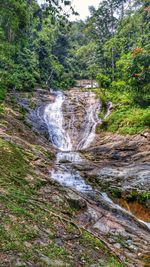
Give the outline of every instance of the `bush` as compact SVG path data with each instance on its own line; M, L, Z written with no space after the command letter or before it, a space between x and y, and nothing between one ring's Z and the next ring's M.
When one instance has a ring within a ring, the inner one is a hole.
M121 91L119 92L125 91L129 91L130 90L130 86L128 85L127 84L125 81L119 80L117 81L113 81L111 84L111 89L114 91Z
M100 88L104 88L104 89L109 87L110 85L110 81L109 77L101 73L99 73L96 77L96 79Z
M9 75L8 80L8 85L9 89L14 88L18 90L27 90L31 91L34 87L36 83L36 81L35 76L34 78L32 71L30 74L30 72L20 68L20 71L17 67L11 75Z
M4 88L0 86L0 102L4 100L5 96L5 92L6 93Z

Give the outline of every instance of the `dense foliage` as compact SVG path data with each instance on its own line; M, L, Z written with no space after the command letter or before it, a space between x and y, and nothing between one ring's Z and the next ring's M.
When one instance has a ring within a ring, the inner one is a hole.
M150 110L149 106L150 102L150 0L102 0L97 10L91 6L90 8L91 16L84 22L73 23L70 37L73 43L70 57L73 62L75 77L80 78L97 79L101 98L112 100L115 104L114 110L111 116L107 121L104 128L115 132L118 131L122 133L136 133L142 131L150 126Z
M67 19L62 12L62 9L56 1L50 1L46 5L39 6L36 0L5 0L7 1L0 0L0 37L1 41L0 50L0 98L4 98L4 92L6 89L13 90L32 90L36 84L41 84L44 86L49 86L58 87L56 86L66 87L70 85L72 81L68 66L67 61L68 48L69 46L66 33L68 27L68 23ZM67 5L68 5L70 1L60 1Z
M70 5L71 1L61 1L47 0L45 5L39 6L36 0L0 0L0 37L1 41L0 48L0 101L4 98L6 90L33 90L36 85L47 87L66 89L73 85L75 80L84 78L93 80L97 79L99 86L103 92L107 89L114 95L119 93L129 93L132 98L132 105L138 105L147 108L150 100L150 4L149 0L105 0L101 1L97 10L91 6L90 11L91 15L85 22L81 21L69 22L68 15L63 12L63 5L69 5L71 12L75 13L73 9Z
M98 80L102 79L105 84L104 78L105 76L107 85L109 78L114 85L121 89L119 90L132 88L136 93L141 92L147 93L150 88L150 46L149 42L150 38L150 4L149 0L140 0L136 1L132 0L102 0L97 11L94 7L90 7L91 15L85 23L80 22L73 25L73 32L71 35L72 40L74 41L74 45L72 53L74 60L74 65L78 65L78 77L81 76L84 78L90 78L91 72L93 73L92 77L95 78L98 74Z

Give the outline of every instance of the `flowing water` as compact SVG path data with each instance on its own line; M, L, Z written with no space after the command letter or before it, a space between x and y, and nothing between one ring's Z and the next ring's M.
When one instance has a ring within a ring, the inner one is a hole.
M44 115L44 119L47 125L51 142L53 143L53 145L59 149L57 156L55 168L51 171L51 176L54 180L58 181L61 185L70 187L75 189L81 192L94 192L91 186L85 183L84 179L80 176L79 172L73 169L70 163L82 162L82 158L78 152L78 149L82 149L87 147L93 141L95 133L95 129L98 121L98 117L97 116L100 105L97 101L91 104L86 112L82 127L83 127L84 131L82 138L79 143L75 145L74 149L71 141L71 137L69 133L69 125L71 125L74 119L74 113L72 113L71 123L68 123L68 129L64 129L63 106L65 99L65 97L62 92L57 92L56 98L54 103L48 104L45 108ZM94 94L87 93L83 93L85 97L89 97ZM86 120L89 123L85 124Z
M64 130L63 125L63 119L62 106L64 99L64 97L62 93L58 91L55 102L46 106L44 113L44 119L47 125L49 133L50 138L52 143L58 148L62 151L71 151L72 147L72 146L69 134Z
M58 150L57 156L54 169L51 172L51 177L62 185L68 187L72 188L80 192L92 195L96 195L97 191L92 188L91 185L88 185L77 170L73 166L73 164L83 164L85 163L78 151L86 148L90 146L90 145L94 139L95 135L96 126L99 121L98 117L98 113L100 110L101 105L100 104L93 93L82 93L82 100L84 100L85 105L82 119L79 131L75 126L75 122L78 121L78 116L76 119L75 108L70 102L62 92L56 92L55 102L49 104L45 107L44 114L44 120L47 125L50 139L53 144ZM122 210L131 214L131 212L126 210L119 205L118 204L114 204L112 200L108 197L106 193L99 192L100 199L102 199L111 206L117 209ZM69 114L67 114L67 123L66 121L64 109L68 106ZM111 103L109 103L107 112L105 116L106 118L110 113ZM76 104L81 101L77 93L75 98ZM149 227L150 227L149 223L144 223ZM77 140L74 143L74 137Z

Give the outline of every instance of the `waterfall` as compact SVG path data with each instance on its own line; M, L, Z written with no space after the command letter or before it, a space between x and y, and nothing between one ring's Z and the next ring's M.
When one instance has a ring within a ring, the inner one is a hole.
M70 138L68 133L63 128L63 120L62 105L64 101L64 97L62 93L60 92L58 92L54 103L48 104L45 109L44 114L44 119L47 125L50 138L51 142L58 148L63 151L68 151L72 150L72 146Z
M90 145L94 139L95 135L96 127L99 120L98 117L98 112L100 109L100 105L97 101L95 104L89 106L89 107L86 114L85 119L85 123L84 128L83 137L77 147L79 148L77 149L85 149L90 146Z
M85 93L83 94L83 98L85 97L89 106L88 107L83 118L82 127L80 134L79 132L77 138L78 142L73 149L72 135L71 137L70 135L72 132L71 133L70 129L73 124L74 126L75 116L74 112L72 112L70 121L68 122L67 129L64 129L64 118L63 114L62 107L65 101L65 97L62 92L57 92L56 98L54 103L51 103L46 106L44 112L44 119L47 125L50 138L51 141L59 150L64 151L80 150L88 147L94 139L96 126L98 122L98 112L100 108L100 104L98 100L94 99L95 95L92 93ZM91 96L93 97L94 101L91 102L89 101ZM73 128L73 132L77 131L75 130L77 129Z
M91 186L86 184L84 180L80 175L78 171L75 170L68 164L74 162L82 163L82 159L77 149L83 149L89 146L93 140L95 135L95 131L98 120L98 111L100 107L99 101L95 99L95 94L91 93L80 93L83 101L86 101L87 109L85 109L81 124L81 131L78 132L74 125L76 116L74 108L70 107L70 101L68 104L68 113L70 120L67 121L67 128L66 125L63 111L63 107L66 103L65 95L61 92L57 92L55 102L49 104L45 107L44 114L44 120L47 125L50 139L54 146L60 150L57 154L56 164L54 169L51 172L51 177L62 185L66 186L71 187L81 192L94 192ZM78 134L77 138L77 144L73 145L74 133ZM80 100L78 96L75 99L75 106L78 105Z

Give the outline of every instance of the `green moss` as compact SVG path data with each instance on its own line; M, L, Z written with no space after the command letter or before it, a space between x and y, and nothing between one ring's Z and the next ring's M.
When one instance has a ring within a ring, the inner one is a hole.
M59 259L57 258L61 259L65 259L68 254L66 250L63 248L58 246L54 243L50 244L49 244L47 248L42 251L49 257L53 259Z
M122 267L126 265L120 263L113 257L111 257L105 264L107 265L101 265L99 266L103 266L106 267L104 266L113 267Z
M140 198L141 202L144 202L150 199L150 192L144 192L140 194Z
M8 142L1 139L0 140L0 167L1 171L0 175L1 181L5 178L9 179L10 183L12 182L13 183L17 182L20 183L26 175L28 168L25 160L24 159L22 151L14 145ZM19 180L20 178L20 182Z
M121 189L117 188L111 188L107 187L109 188L109 193L110 193L112 197L117 198L121 198L122 194L122 193Z
M135 201L135 200L142 204L143 204L148 200L150 199L150 193L148 192L138 192L137 190L133 190L135 191L132 191L128 193L124 196L125 199L129 201Z
M3 87L4 86L0 86L0 102L1 104L4 99L5 99L6 95L6 91L5 86Z
M84 231L81 239L80 240L80 244L83 244L88 250L89 248L89 252L88 254L83 253L82 256L86 262L84 266L87 267L91 264L93 263L91 255L93 250L95 251L99 251L99 254L101 254L101 259L94 263L98 263L100 265L98 266L118 267L122 267L125 265L123 264L118 263L117 259L114 258L110 253L103 243L103 242L98 239L88 232Z
M50 160L55 158L55 154L51 151L46 150L42 147L38 145L35 146L35 147L37 150L38 151L42 153L46 158L50 159Z
M100 240L96 238L91 234L88 232L84 231L82 237L80 241L81 244L86 244L88 246L96 247L100 248L104 248L105 250L105 248L103 244Z
M2 104L0 104L0 114L4 113L4 105Z
M114 257L110 257L109 259L103 262L102 260L99 264L99 267L107 267L105 266L110 267L124 267L125 265L118 262Z

